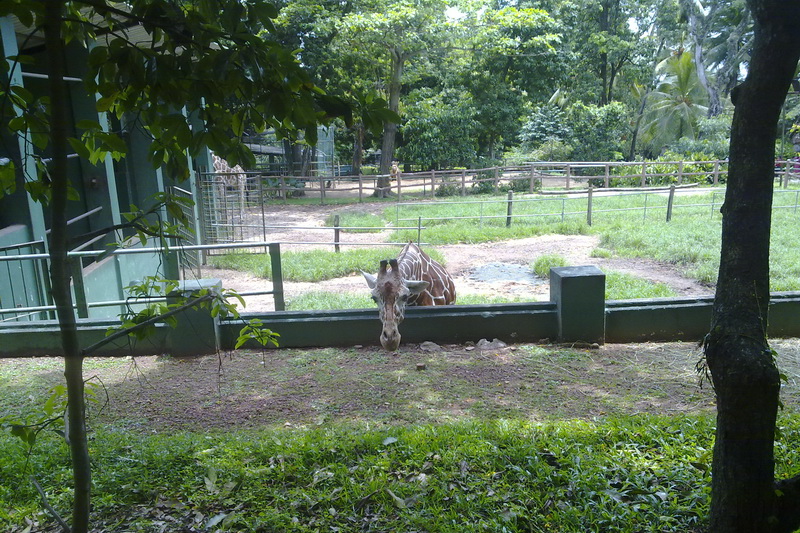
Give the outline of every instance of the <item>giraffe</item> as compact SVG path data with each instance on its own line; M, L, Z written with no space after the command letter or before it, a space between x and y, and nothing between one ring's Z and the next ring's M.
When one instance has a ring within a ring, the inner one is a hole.
M231 167L229 163L224 159L213 153L212 152L213 169L215 177L215 184L217 188L217 194L220 200L226 203L226 191L230 188L235 188L238 198L238 204L237 208L241 222L245 221L244 220L245 203L246 197L247 175L244 169L239 165Z
M382 260L377 276L362 271L370 289L372 299L377 303L382 326L380 341L382 346L389 351L397 350L401 338L398 327L404 318L404 314L406 306L431 306L452 304L456 298L455 286L452 278L443 266L428 256L414 242L409 242L400 253L397 259Z

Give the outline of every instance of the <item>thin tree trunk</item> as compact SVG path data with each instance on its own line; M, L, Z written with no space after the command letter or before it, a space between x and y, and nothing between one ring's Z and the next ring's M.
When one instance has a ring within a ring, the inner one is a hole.
M732 126L729 175L723 208L721 261L710 331L705 341L705 353L717 398L717 428L713 459L710 528L715 533L792 532L797 526L778 510L785 500L775 492L773 451L780 386L779 374L766 337L767 313L769 301L769 248L776 125L781 107L800 54L800 42L796 38L800 29L800 5L783 3L778 0L750 1L756 20L756 34L748 78L734 93L735 112ZM796 499L786 508L797 508Z
M51 257L51 282L53 298L55 302L65 358L65 375L68 399L66 427L66 434L71 456L74 486L73 514L71 533L82 533L88 531L91 481L91 471L86 432L84 385L82 370L83 358L80 351L70 289L70 272L67 255L67 192L68 188L67 167L67 141L68 107L64 82L64 47L61 35L61 22L64 6L62 0L46 0L45 5L45 22L44 27L46 46L51 57L56 59L49 62L49 93L51 104L51 138L53 159L50 177L52 182L50 253Z
M354 125L354 145L352 162L353 174L356 175L360 175L363 161L364 123L358 120Z
M397 128L397 124L390 122L386 122L384 127L380 165L379 172L382 176L378 181L377 185L379 189L375 194L383 197L387 195L388 188L390 187L390 180L388 173L394 158L395 143ZM399 106L401 87L401 80L406 57L402 50L394 49L391 52L391 76L389 86L389 110L399 113Z
M719 115L722 111L722 107L718 90L709 82L706 72L704 61L703 40L699 34L697 16L691 0L684 0L683 4L688 18L690 34L692 38L694 46L694 58L695 66L699 82L708 95L709 101L707 116L712 117Z

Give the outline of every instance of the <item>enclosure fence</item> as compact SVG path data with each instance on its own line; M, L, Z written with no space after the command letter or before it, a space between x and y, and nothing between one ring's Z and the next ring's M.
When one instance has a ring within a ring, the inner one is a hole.
M134 254L156 254L165 255L206 251L212 249L236 250L241 249L257 249L270 255L272 274L272 286L268 289L256 291L243 291L237 294L243 297L262 295L272 295L276 310L285 310L280 244L269 242L249 242L248 243L217 245L196 245L165 247L131 248L122 248L111 251L102 251L86 250L68 252L68 260L71 266L73 282L72 289L74 302L73 306L79 318L88 318L90 309L102 307L117 307L121 309L128 309L146 304L167 301L168 296L140 297L128 297L121 299L91 301L87 296L85 281L86 270L81 267L81 259L89 257L94 258L107 255L116 256ZM47 300L41 305L0 308L0 323L23 320L40 320L54 317L56 307L48 293ZM27 254L0 255L0 268L18 268L22 270L24 265L35 265L35 271L38 275L42 269L46 270L50 257L49 253L25 253ZM34 283L30 279L28 284ZM23 281L22 286L27 287Z

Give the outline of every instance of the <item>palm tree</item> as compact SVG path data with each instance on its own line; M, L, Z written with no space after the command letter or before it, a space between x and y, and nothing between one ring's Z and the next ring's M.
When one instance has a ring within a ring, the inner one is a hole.
M659 63L657 70L662 76L662 80L655 91L650 94L642 128L644 134L643 139L651 154L656 155L665 147L683 137L697 138L697 120L707 115L707 94L699 82L691 53L681 49Z

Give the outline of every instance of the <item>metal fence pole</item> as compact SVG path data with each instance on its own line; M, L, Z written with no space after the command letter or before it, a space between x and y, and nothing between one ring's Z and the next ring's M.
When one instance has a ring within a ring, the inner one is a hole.
M507 210L506 227L510 227L512 222L513 195L513 191L508 191Z
M590 185L588 189L587 204L587 223L590 227L592 224L592 207L593 191L593 187Z
M674 203L675 187L673 184L670 189L668 200L666 218L666 222L670 222L672 218L673 204Z
M77 314L79 318L88 318L88 307L82 270L82 261L80 257L74 257L68 259L72 275L75 298L75 302L77 307Z
M334 242L335 252L338 253L340 252L340 215L334 215Z
M273 297L275 309L277 311L285 311L285 306L281 260L280 247L280 243L272 243L268 245L271 264L273 289Z

